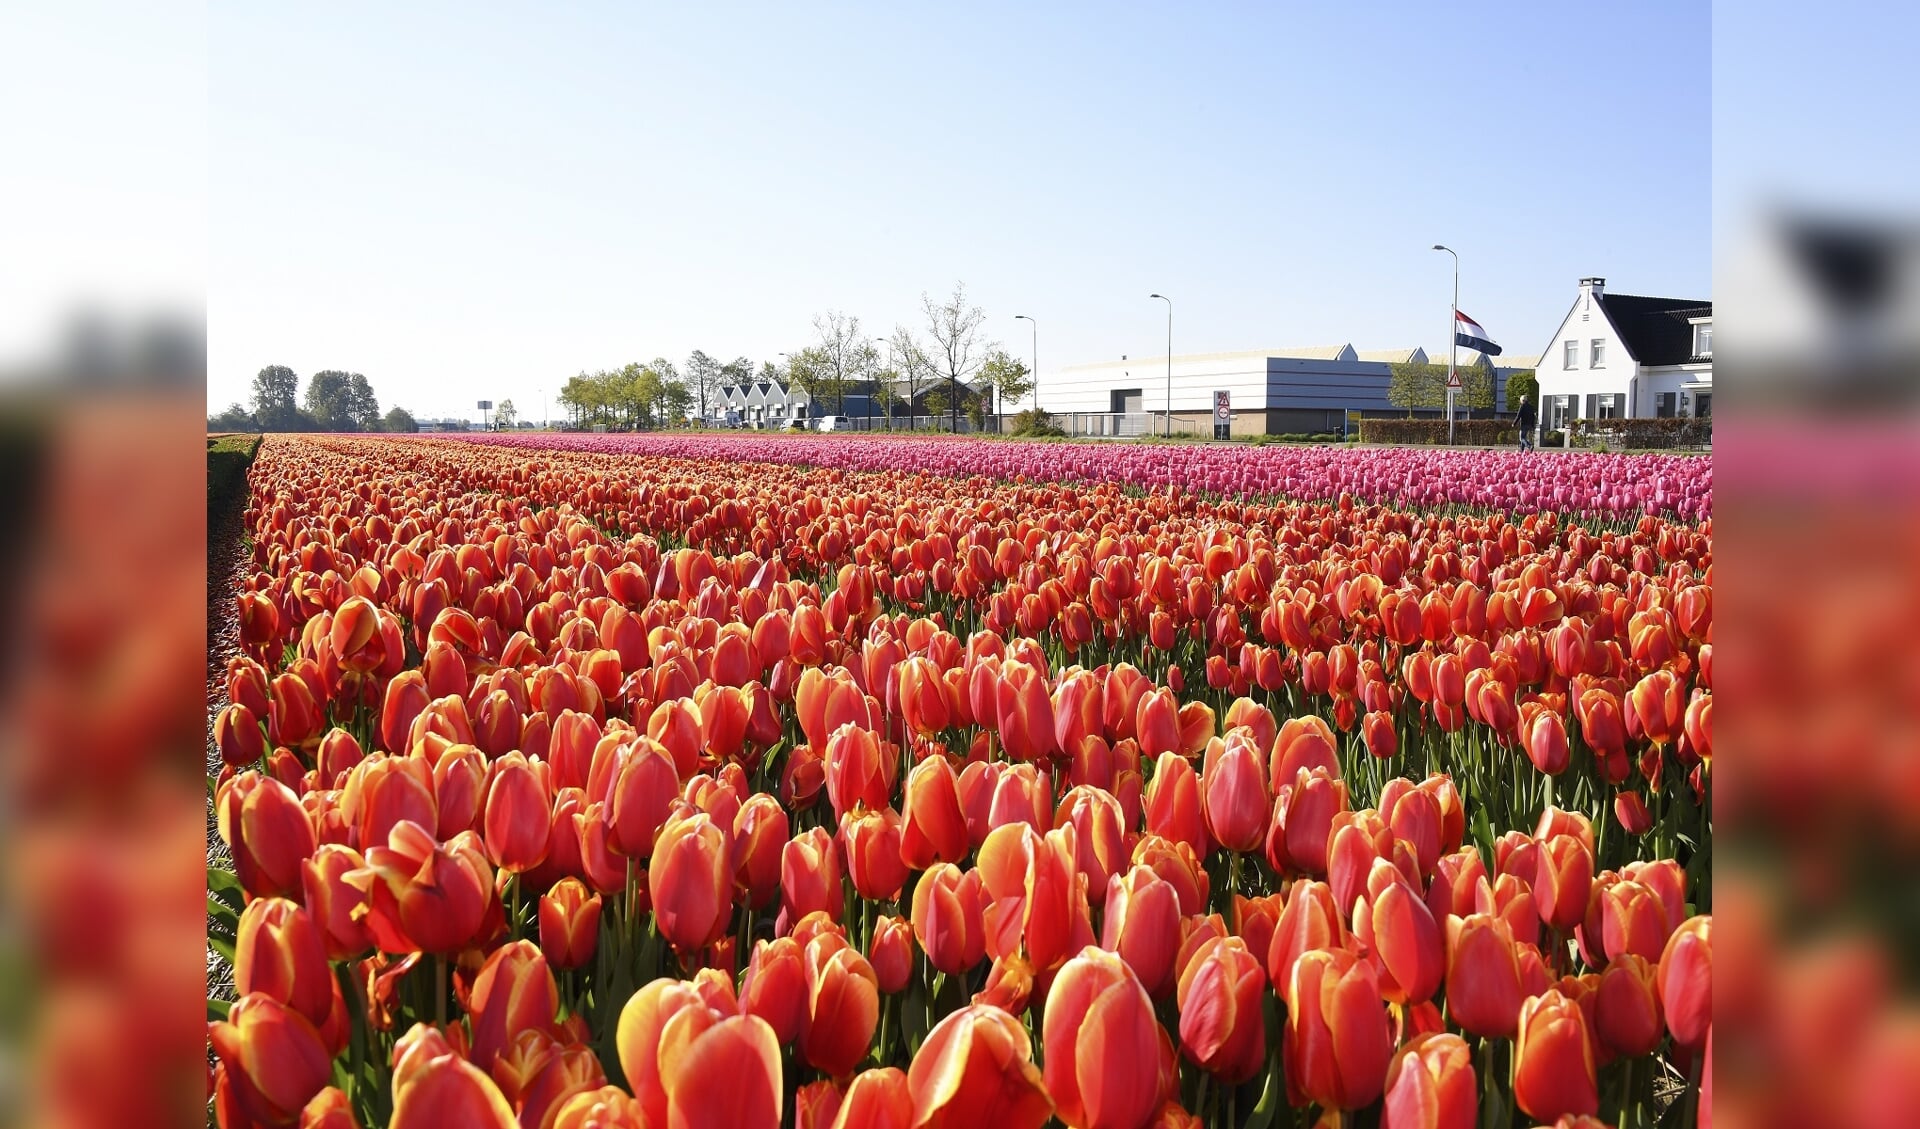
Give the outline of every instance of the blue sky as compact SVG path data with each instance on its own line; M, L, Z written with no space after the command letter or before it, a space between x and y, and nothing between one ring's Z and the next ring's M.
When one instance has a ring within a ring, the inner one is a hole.
M1462 254L1461 304L1513 353L1538 353L1586 273L1623 292L1711 297L1712 27L1707 3L1473 6L1420 4L1160 5L441 5L216 6L209 12L209 403L244 398L252 373L267 363L364 371L385 403L436 416L511 396L526 415L573 372L694 350L764 359L808 343L816 312L846 310L876 332L919 323L919 295L965 281L996 336L1024 357L1027 313L1039 319L1041 367L1164 352L1165 308L1149 291L1174 298L1176 353L1352 341L1358 348L1444 344L1451 279L1445 242Z

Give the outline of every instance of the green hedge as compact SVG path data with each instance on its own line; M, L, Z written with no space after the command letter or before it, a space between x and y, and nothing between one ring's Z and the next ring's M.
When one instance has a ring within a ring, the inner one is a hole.
M1575 445L1582 446L1598 441L1614 447L1653 448L1700 447L1710 445L1712 438L1712 418L1637 418L1608 420L1580 420L1573 423Z
M208 517L210 529L227 507L240 504L246 492L245 476L262 440L261 435L226 435L209 437L207 453L208 493Z
M1360 421L1360 437L1362 442L1377 444L1420 445L1447 445L1448 422L1443 419L1365 418ZM1460 419L1453 423L1455 445L1492 446L1518 444L1517 426L1511 421L1492 419Z

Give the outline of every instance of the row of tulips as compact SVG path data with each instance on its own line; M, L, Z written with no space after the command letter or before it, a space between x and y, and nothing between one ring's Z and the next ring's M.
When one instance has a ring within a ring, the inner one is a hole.
M652 434L576 434L544 435L474 434L467 441L532 450L559 450L741 462L789 463L859 471L907 470L950 476L985 476L1005 480L1110 482L1147 490L1172 484L1217 494L1332 499L1344 494L1405 507L1467 506L1512 512L1567 510L1610 515L1671 514L1693 522L1711 514L1712 461L1704 458L1645 454L1635 456L1464 451L1407 448L1354 450L1329 447L1207 445L1065 444L868 435L854 437Z
M622 481L602 464L517 466L442 445L274 440L255 469L255 576L240 600L247 653L229 667L216 806L236 876L210 882L211 940L234 961L241 998L213 1027L214 1099L222 1123L462 1123L498 1115L533 1124L788 1123L925 1123L993 1115L1081 1124L1256 1123L1373 1108L1409 1126L1647 1111L1658 1071L1682 1079L1702 1064L1710 951L1705 875L1709 642L1704 607L1635 649L1590 646L1615 577L1586 576L1550 631L1586 624L1573 672L1511 678L1471 608L1439 638L1366 639L1386 622L1368 585L1333 622L1296 630L1275 685L1215 683L1180 700L1210 634L1202 614L1181 620L1192 647L1153 661L1152 631L1099 633L1073 650L993 622L990 606L1038 558L1063 577L1089 558L1088 534L1064 521L1011 568L966 560L971 589L913 602L877 574L941 536L917 491L953 495L925 479L822 504L809 470L754 468L793 511L753 527L775 540L868 520L868 537L791 553L759 558L716 522L740 476L662 464ZM1183 536L1254 535L1246 518L1107 493L1092 552L1131 519L1142 552L1104 557L1170 571ZM1632 535L1670 561L1665 578L1629 573L1641 614L1671 611L1708 550L1700 536L1652 525ZM1570 528L1532 562L1573 574L1603 551ZM1253 558L1243 545L1198 571L1225 593ZM725 1027L707 1058L730 1082L716 1095L687 1057ZM1554 778L1600 819L1551 806ZM1159 679L1126 662L1071 663L1130 649ZM1531 806L1535 832L1493 833ZM1309 580L1317 607L1337 540ZM922 574L959 557L948 539Z

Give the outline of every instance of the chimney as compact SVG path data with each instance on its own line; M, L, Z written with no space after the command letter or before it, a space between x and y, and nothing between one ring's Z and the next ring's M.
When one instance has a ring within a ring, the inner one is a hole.
M1580 280L1581 291L1583 295L1604 296L1605 279L1601 277L1588 277Z

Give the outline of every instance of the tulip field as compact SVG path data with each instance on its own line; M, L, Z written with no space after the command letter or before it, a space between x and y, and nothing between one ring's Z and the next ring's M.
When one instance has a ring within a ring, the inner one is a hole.
M208 1119L224 1126L693 1127L1381 1126L1385 1128L1706 1125L1711 1087L1712 464L1677 457L1030 443L945 438L596 435L389 438L270 435L249 470L239 588L219 596L234 650L208 701L217 863L208 868Z

